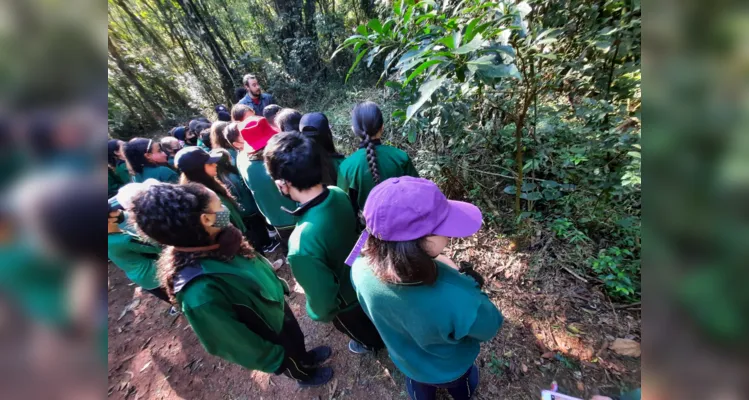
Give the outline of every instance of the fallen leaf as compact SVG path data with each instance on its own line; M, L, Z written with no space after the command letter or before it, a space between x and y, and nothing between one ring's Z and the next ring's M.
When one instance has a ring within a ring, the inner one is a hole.
M336 378L333 382L332 388L330 394L330 399L332 400L335 396L338 384L338 380Z
M576 384L579 391L583 392L585 391L585 387L583 383L579 381L577 381Z
M568 324L566 327L569 332L577 335L584 334L584 332L575 324Z
M495 395L498 395L499 393L499 391L496 385L492 384L490 384L489 387L489 392Z
M542 358L550 359L554 358L555 354L554 352L547 352L541 355Z
M145 366L141 368L139 372L143 372L145 370L151 365L151 361L150 361L144 365Z
M528 372L528 368L525 364L521 364L521 369L523 373L527 373Z
M640 357L641 351L640 343L630 339L626 339L618 338L608 347L618 354L626 356Z
M137 298L125 307L119 316L117 320L118 321L122 319L127 313L127 312L131 311L136 308L139 304L141 299Z

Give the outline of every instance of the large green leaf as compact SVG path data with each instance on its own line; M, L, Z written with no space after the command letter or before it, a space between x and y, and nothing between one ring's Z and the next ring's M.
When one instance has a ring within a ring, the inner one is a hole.
M407 108L406 115L406 120L404 124L408 122L425 103L429 101L434 92L442 86L442 85L447 79L443 77L439 77L437 78L433 78L422 84L419 91L421 95L418 101Z
M467 25L465 29L465 33L464 37L465 41L470 42L480 31L476 29L480 21L481 21L485 14L483 14L480 16L475 18Z
M409 23L413 15L414 11L414 6L409 6L403 18L403 26L408 26Z
M367 27L368 27L373 31L382 34L383 32L382 26L380 21L377 19L372 19L367 23Z
M444 37L436 41L435 43L444 45L451 50L455 49L456 47L460 45L461 40L461 36L460 32L455 32L452 34Z
M484 44L484 40L481 34L477 34L472 41L464 45L459 47L452 52L455 54L466 54L477 50L481 48Z
M368 34L366 26L362 25L359 25L357 28L357 32L361 35L367 36L366 35Z
M361 50L357 56L354 62L348 71L345 80L346 83L355 68L359 63L366 53L368 49L364 48L366 49Z
M407 84L415 78L422 73L428 68L433 65L438 64L442 62L441 60L430 60L423 63L412 72L405 81L403 85L403 87L407 86Z

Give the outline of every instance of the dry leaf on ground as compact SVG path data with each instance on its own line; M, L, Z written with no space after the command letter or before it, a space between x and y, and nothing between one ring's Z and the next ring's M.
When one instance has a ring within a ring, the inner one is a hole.
M626 356L640 357L641 351L640 343L630 339L626 339L618 338L608 347L618 354Z

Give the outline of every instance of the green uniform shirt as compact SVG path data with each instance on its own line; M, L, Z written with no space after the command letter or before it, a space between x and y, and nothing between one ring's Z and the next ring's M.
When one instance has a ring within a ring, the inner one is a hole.
M280 333L283 324L285 300L283 286L275 274L269 262L260 255L252 259L236 256L228 263L207 259L199 260L203 274L191 280L175 295L185 316L207 352L252 370L258 370L270 373L274 372L280 367L284 354L283 347L264 339L242 322L236 309L244 309L255 314L275 333Z
M127 168L127 164L125 162L121 162L116 166L115 171L117 175L121 180L125 184L130 183L132 179Z
M310 318L316 321L329 322L340 312L354 307L358 302L350 280L350 267L344 262L357 241L356 218L348 196L338 187L330 186L324 200L318 204L308 207L318 199L311 200L309 204L301 206L297 213L303 212L289 240L288 262L296 280L304 289L307 301L306 308Z
M281 209L282 206L289 210L293 210L297 207L297 203L281 194L272 178L268 174L266 170L262 159L255 159L251 160L246 152L243 152L238 155L237 166L242 178L253 194L256 203L259 210L270 224L275 227L283 227L295 225L297 218Z
M133 181L136 182L142 182L150 178L156 179L160 182L169 183L178 183L179 179L179 175L175 171L170 168L165 166L160 165L155 167L149 166L145 166L142 173L136 174Z
M338 186L348 194L350 188L356 191L356 201L361 211L364 207L365 203L369 193L375 185L369 166L366 155L366 149L363 148L358 150L344 160L341 164L338 171ZM376 145L375 150L380 180L383 181L389 178L403 176L409 176L418 177L418 173L415 169L411 160L405 152L397 148L385 145Z
M133 282L144 289L149 290L160 287L157 277L157 272L156 263L161 250L159 247L148 244L141 240L137 237L125 232L108 233L108 258L119 268L123 270L128 278Z
M219 198L224 206L229 210L230 214L230 222L238 229L243 233L246 231L246 227L242 219L240 211L238 207L234 205L231 201L222 195L218 195Z
M407 376L414 380L425 383L436 384L451 382L464 374L474 362L479 353L480 343L491 339L495 336L503 321L503 317L486 295L480 291L475 280L437 261L438 275L436 282L431 285L420 284L402 285L384 283L374 275L366 257L358 257L352 268L352 279L362 308L373 322L381 336L395 365Z
M108 167L108 198L110 198L118 193L119 188L122 187L123 183L112 169Z
M243 218L257 214L259 211L252 193L239 175L235 174L228 174L228 180L231 185L227 185L233 195L237 200L241 207L240 213Z

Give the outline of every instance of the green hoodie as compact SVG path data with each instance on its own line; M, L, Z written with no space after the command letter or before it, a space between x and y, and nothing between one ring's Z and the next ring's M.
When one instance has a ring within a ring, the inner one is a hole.
M293 210L297 207L297 203L281 194L272 178L268 174L264 165L262 158L255 156L251 161L246 151L237 155L237 167L246 185L250 188L259 210L270 224L275 227L285 227L295 225L297 218L281 209L282 206L289 210Z
M471 367L479 353L480 343L491 339L495 336L503 321L503 317L494 305L478 287L476 281L437 261L438 275L436 282L431 285L421 284L401 285L385 283L374 275L366 257L358 257L352 268L352 279L362 308L373 322L381 336L395 365L407 376L416 381L431 384L439 384L453 381L461 376Z
M179 179L179 175L175 171L168 167L161 165L157 166L145 166L142 173L136 174L133 181L136 182L143 182L148 179L151 178L155 179L160 182L169 183L178 183Z
M212 259L201 259L199 267L186 267L175 280L176 298L193 330L208 353L240 365L248 369L273 373L279 368L284 356L284 348L264 338L256 331L249 328L242 316L250 314L254 320L260 320L264 328L277 335L282 329L284 314L284 286L275 274L269 262L264 257L257 255L252 259L236 256L228 263Z
M348 196L338 187L330 186L327 191L299 208L295 213L301 215L294 230L289 239L288 262L295 278L305 291L307 313L313 321L330 322L339 312L354 308L358 303L350 278L350 267L344 263L358 237L356 230L356 218Z
M340 164L338 171L338 186L351 196L350 190L355 191L356 197L356 202L359 206L359 210L363 210L368 195L375 185L368 163L365 148L360 148ZM397 148L385 145L376 145L375 150L380 182L392 177L407 176L419 177L418 173L407 153Z
M157 277L157 273L156 262L162 249L146 243L136 236L130 234L125 232L108 233L108 258L119 268L123 270L128 278L133 282L144 289L149 290L160 287Z

